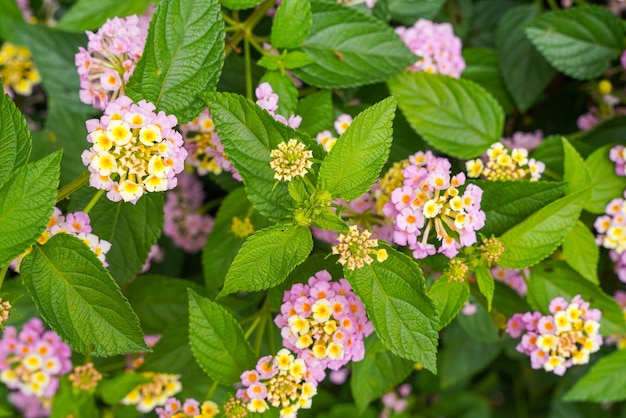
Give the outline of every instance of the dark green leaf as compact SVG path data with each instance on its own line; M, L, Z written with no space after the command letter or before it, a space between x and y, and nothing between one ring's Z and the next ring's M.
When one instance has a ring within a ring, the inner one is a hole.
M599 248L595 241L595 236L582 222L578 221L565 238L563 242L563 252L567 263L575 270L588 280L599 285L597 272L599 257Z
M621 196L626 188L626 177L615 174L615 165L608 157L611 145L600 148L593 152L585 161L585 166L591 177L591 196L585 205L584 209L595 214L601 214L605 212L606 205L614 198Z
M271 43L273 48L281 49L288 48L295 48L301 45L303 41L307 38L310 32L312 24L312 14L311 5L309 0L283 0L276 10L271 32Z
M333 110L331 96L331 91L324 90L307 96L299 101L296 114L302 116L302 121L298 129L312 136L316 136L320 132L331 127L333 123Z
M24 165L28 160L30 155L32 144L30 132L25 119L8 95L1 93L0 96L0 187L5 183L14 168Z
M626 350L618 350L608 355L607 355L594 364L590 371L579 380L571 390L566 393L563 400L570 401L615 402L626 400Z
M138 0L134 1L118 0L100 0L96 2L92 0L78 0L61 18L56 27L61 29L80 32L87 30L95 30L104 24L107 19L115 17L122 18L132 14L139 15L143 13L151 0Z
M432 19L437 16L445 4L445 0L387 0L387 6L392 17L405 25L413 25L419 18L428 19Z
M493 318L482 305L478 304L476 306L476 312L472 315L458 315L457 320L458 324L465 330L468 336L474 340L492 344L498 342L500 338L499 332L500 331L495 324Z
M445 328L458 314L468 299L470 292L467 282L458 282L449 280L445 275L436 280L428 291L428 295L434 302L436 306L439 319L439 329Z
M484 295L487 301L487 310L490 312L495 289L495 285L494 280L489 270L486 266L482 265L477 265L475 272L476 278L480 292Z
M508 115L511 112L513 105L511 98L505 87L503 79L500 73L498 56L495 51L489 49L475 48L468 48L463 51L463 56L466 63L466 67L463 71L462 78L473 81L481 86L496 99Z

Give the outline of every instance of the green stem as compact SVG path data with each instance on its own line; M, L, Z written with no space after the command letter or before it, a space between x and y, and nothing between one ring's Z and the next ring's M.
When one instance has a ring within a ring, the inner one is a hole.
M88 214L95 205L100 198L104 193L105 190L101 189L92 197L92 198L85 207L83 211L84 212Z
M77 177L59 189L56 200L58 202L70 197L73 193L81 188L88 183L90 172L86 170Z
M248 36L251 32L266 14L269 9L274 6L276 0L268 0L255 9L254 11L242 25L241 29L233 35L230 39L229 45L226 45L225 54L228 55L244 38Z
M264 321L260 321L260 326L258 331L255 337L254 346L254 350L258 358L259 355L260 357L261 348L266 327L267 321L263 320ZM264 318L265 320L265 315L262 315Z
M3 282L5 278L6 274L8 270L8 265L0 269L0 289L1 289Z
M244 335L247 340L256 328L260 322L261 318L262 315L256 315L256 317L253 322Z
M217 381L213 381L213 382L205 396L204 400L211 400L218 386L219 385Z
M251 72L252 65L250 53L250 44L249 39L247 36L244 40L244 51L245 67L246 89L246 95L248 99L253 100L252 87L252 70Z

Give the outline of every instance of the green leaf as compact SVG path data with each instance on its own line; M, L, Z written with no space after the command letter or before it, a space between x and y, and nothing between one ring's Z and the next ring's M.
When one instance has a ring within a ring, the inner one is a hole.
M300 51L292 51L294 52L284 53L280 55L268 55L261 58L257 63L259 65L271 70L280 70L301 68L314 62L308 55ZM283 97L279 94L281 98Z
M303 68L294 70L295 75L310 85L325 88L341 88L381 82L403 70L417 60L417 59L387 24L354 8L330 2L312 0L313 24L309 38L301 45L301 49L315 62Z
M500 238L505 250L499 261L500 266L510 268L522 268L532 266L548 256L558 247L577 221L588 194L588 190L582 190L559 199L538 210L522 222L505 232Z
M585 375L564 395L563 400L568 401L586 401L606 403L607 402L618 402L626 399L626 350L621 349L605 356L595 363L586 375Z
M487 301L487 310L491 311L492 302L495 290L495 283L493 278L489 270L486 266L482 265L478 265L475 270L476 278L480 292L484 295Z
M15 0L0 0L0 8L3 12L3 15L8 18L21 22L24 20L21 12Z
M262 2L262 0L220 0L221 4L227 8L233 10L239 10L251 8Z
M314 226L321 229L334 231L341 232L347 232L349 229L349 227L344 220L329 208L324 208L320 214L316 216L313 222Z
M202 368L212 379L227 385L233 384L240 381L240 376L245 370L252 369L257 361L257 357L248 342L241 327L235 318L224 308L215 302L200 297L193 291L189 289L189 334L190 346L195 357Z
M508 318L515 314L515 313L526 312L530 310L528 303L520 297L518 293L509 286L502 282L495 281L495 289L493 303L493 309L494 311L503 315Z
M25 119L8 95L1 93L0 96L0 187L5 183L14 168L24 165L28 161L32 146L31 135Z
M555 68L570 76L579 79L591 79L601 75L611 65L611 60L619 56L623 50L623 39L624 31L620 19L607 9L596 6L588 6L548 12L542 14L531 22L525 31L529 38L537 48Z
M572 193L585 190L590 194L591 178L589 172L588 172L583 159L578 152L566 138L562 138L563 149L564 153L564 181L569 182L569 193Z
M297 139L312 149L315 158L321 159L321 148L306 135L296 131L274 120L270 114L242 96L228 93L211 93L203 96L210 109L226 153L242 177L249 200L257 210L270 219L280 220L290 215L290 211L287 207L293 204L287 189L287 182L278 182L274 177L274 173L269 164L271 160L270 153L281 142L286 142L291 138Z
M59 179L61 152L59 151L36 162L27 164L17 168L0 190L0 266L5 266L33 245L45 229L55 204Z
M479 231L486 236L500 235L521 222L535 212L563 196L566 187L565 183L552 182L498 181L479 181L471 180L483 190L483 194L481 202L481 209L486 213L486 225Z
M307 96L300 100L297 107L296 114L302 117L302 121L298 129L314 137L320 132L331 127L333 123L333 109L331 96L331 92L327 90L323 90Z
M192 120L206 107L199 97L200 93L215 90L220 76L224 58L224 22L221 15L221 8L218 0L199 0L191 2L184 0L163 0L159 4L151 22L144 52L133 73L127 87L127 93L135 102L143 99L155 104L157 109L176 116L180 124Z
M144 196L135 204L124 202L113 202L102 196L89 213L93 233L101 238L110 242L112 246L106 257L111 274L120 285L126 283L134 276L139 273L145 262L151 248L157 241L160 236L163 223L163 195L159 193L149 193ZM70 205L71 210L82 210L96 192L94 189L85 189L74 195Z
M134 372L127 372L101 382L98 386L98 393L104 402L109 405L116 405L137 386L151 382L151 378L142 375Z
M147 350L140 327L138 319L117 285L95 254L79 238L66 234L56 234L43 246L37 245L30 254L26 256L21 265L21 273L24 283L42 316L51 327L76 351L84 353L90 350L96 356L106 356Z
M621 308L615 299L608 295L597 285L584 278L570 268L562 261L550 260L532 268L528 288L527 299L532 307L546 313L551 300L558 296L571 299L574 295L581 295L585 301L589 302L592 308L600 309L602 313L600 333L605 336L613 334L623 334L626 330L623 313Z
M477 304L476 311L473 315L460 315L456 318L458 323L472 339L491 344L497 343L500 339L500 331L494 322L494 318L481 304Z
M307 38L311 30L312 24L312 14L311 5L309 0L283 0L276 10L271 32L271 43L273 48L281 49L288 48L295 48L301 45L303 41Z
M150 0L127 1L125 0L102 0L95 2L92 0L79 0L64 14L63 14L56 27L61 29L80 32L87 30L95 30L102 26L107 19L115 17L122 18L134 14L141 15L145 10Z
M362 268L351 271L344 268L344 274L362 301L379 338L390 351L399 356L419 363L436 374L436 357L439 323L435 304L426 294L424 278L420 269L412 259L381 243L381 247L386 249L389 257L385 262L375 262Z
M595 214L603 214L608 203L614 198L621 196L626 187L626 177L615 174L615 164L608 159L609 151L613 146L607 145L594 151L585 161L585 166L591 177L591 196L585 205L584 209Z
M498 141L502 133L504 115L498 102L486 91L472 82L441 75L422 72L411 73L407 72L388 81L389 88L392 94L397 96L399 106L413 129L432 145L445 153L462 158L474 158L485 152L492 143Z
M405 25L412 26L419 18L428 19L432 19L437 16L445 4L445 0L387 0L387 5L389 12L393 19Z
M309 228L293 225L275 225L256 232L248 238L235 258L225 278L224 287L218 297L239 291L258 291L273 287L281 283L296 266L304 261L310 253L313 247L313 242Z
M599 248L595 241L595 236L582 222L578 221L565 238L563 242L563 252L567 263L575 270L588 280L596 284L599 284L597 272L599 257Z
M463 51L463 57L466 63L466 67L463 71L461 78L472 81L480 85L496 99L507 114L511 112L513 105L512 100L504 84L503 77L500 72L498 56L494 50L479 48L468 48Z
M365 341L365 356L363 360L358 362L353 363L350 385L353 397L357 406L360 411L364 411L369 403L379 398L388 390L397 385L406 379L413 369L413 362L399 357L387 350L383 344L377 339L371 337Z
M522 113L526 112L534 103L556 73L552 67L535 48L526 36L523 30L524 25L536 17L540 11L535 5L522 5L507 12L499 22L496 34L496 50L498 54L501 73L507 88Z
M469 298L470 290L467 282L458 282L449 280L445 275L436 280L428 291L428 295L434 302L437 309L439 320L439 329L445 328L458 314Z
M267 71L260 81L260 83L264 82L268 82L271 86L274 92L279 96L277 113L286 117L287 119L294 114L297 105L298 91L293 80L288 75L275 71Z
M395 113L396 101L393 97L389 97L363 111L356 117L331 150L321 165L317 185L320 189L329 191L333 198L342 198L348 201L355 199L367 192L378 178L381 170L389 154L392 140L392 123Z
M98 418L100 415L97 407L95 398L93 394L83 390L75 391L72 383L66 375L60 378L60 385L54 396L54 401L52 405L52 409L50 415L51 418L65 418L69 416L78 416L86 418Z

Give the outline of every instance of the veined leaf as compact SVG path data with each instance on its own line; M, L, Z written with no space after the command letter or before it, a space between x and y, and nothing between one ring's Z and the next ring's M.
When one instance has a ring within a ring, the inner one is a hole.
M96 356L106 356L148 350L144 342L138 319L117 285L95 254L79 238L66 234L56 234L43 246L37 245L30 254L26 256L21 265L21 274L24 283L42 316L51 327L76 351L85 353L90 349Z
M474 158L485 152L492 143L498 141L502 133L504 114L499 104L492 96L479 86L469 81L436 74L421 72L411 73L407 72L388 81L391 93L398 98L398 105L415 131L436 148L451 155L462 158Z
M585 166L591 177L591 195L584 207L585 210L595 214L601 214L605 212L606 205L614 198L621 196L626 188L626 177L615 174L615 164L608 159L609 151L612 146L608 145L598 149L588 156L585 162Z
M461 78L475 82L496 98L506 114L511 113L513 106L512 99L505 86L504 81L499 68L499 56L493 49L475 48L468 48L463 51L463 57L466 63L466 67L463 71Z
M467 282L458 282L449 280L445 275L436 280L428 291L428 295L434 302L436 306L439 319L439 329L445 328L458 314L469 298L470 290Z
M312 14L311 5L309 0L283 0L281 4L277 7L271 31L271 43L273 48L283 49L286 48L295 48L301 45L303 41L307 38L310 32L312 24Z
M578 152L566 138L562 138L563 149L564 153L564 181L569 183L569 193L572 193L583 190L587 190L590 194L591 180L590 173L588 172L583 159Z
M220 0L221 4L227 8L233 10L239 10L251 8L262 2L262 0Z
M25 119L8 95L1 93L0 96L0 188L6 181L14 168L24 165L28 160L30 155L32 144L30 132Z
M563 252L567 263L575 270L588 280L596 284L599 284L597 272L599 257L599 248L595 241L595 236L582 222L578 221L565 238L563 242Z
M626 350L621 349L605 356L592 366L588 373L578 380L574 386L564 395L563 400L568 401L587 401L603 403L608 402L618 402L626 399Z
M387 5L390 15L396 20L408 26L413 25L419 18L428 19L432 19L437 16L445 4L445 0L387 0Z
M302 116L302 121L298 129L312 136L316 135L323 130L328 129L333 125L333 110L331 92L327 90L323 90L305 97L299 101L296 112L296 114Z
M494 279L491 274L489 270L486 266L482 265L477 265L475 272L476 278L480 292L484 295L487 301L487 310L490 311L495 290L495 284Z
M81 32L87 30L96 30L104 24L107 19L115 17L122 18L132 14L140 15L145 11L150 1L148 0L137 0L133 1L119 0L100 0L96 2L89 0L79 0L64 14L63 14L56 27L65 30Z

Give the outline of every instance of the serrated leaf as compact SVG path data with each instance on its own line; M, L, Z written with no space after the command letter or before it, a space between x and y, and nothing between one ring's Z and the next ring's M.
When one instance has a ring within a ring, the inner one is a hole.
M535 48L526 36L523 30L524 26L539 14L540 10L534 5L522 5L507 12L499 21L496 34L496 45L501 73L507 88L522 113L526 112L534 103L556 73L552 67Z
M151 21L144 51L127 85L127 93L135 102L144 99L154 104L157 109L176 116L179 123L184 123L196 117L205 107L199 96L200 93L215 90L220 76L224 58L224 23L221 13L221 6L217 0L199 0L191 2L183 0L162 0L159 5Z
M409 26L414 24L419 18L428 19L432 19L437 16L445 4L445 0L387 0L387 6L390 14L393 18L395 20Z
M564 181L569 183L569 193L577 192L582 190L586 190L590 193L591 182L590 173L588 172L583 159L578 152L567 139L562 138L563 149L564 153Z
M104 402L110 405L116 405L137 386L151 382L151 378L142 375L134 372L128 372L116 376L110 379L105 380L99 383L98 388L98 393Z
M262 2L262 0L220 0L221 4L229 9L234 10L239 10L251 8Z
M35 243L45 229L55 204L60 171L61 152L59 151L36 162L27 164L17 168L0 190L0 266L7 266L12 260L20 255Z
M239 291L258 291L273 287L281 283L296 266L304 261L310 253L313 247L313 243L310 230L305 227L294 225L275 225L256 232L246 240L233 262L225 278L224 287L218 297Z
M396 101L392 96L364 110L358 115L339 139L323 161L320 168L317 187L323 190L329 191L333 198L342 198L348 201L355 199L367 192L378 178L381 170L389 154L392 140L392 123L395 113Z
M439 329L445 328L458 314L464 305L468 300L470 292L468 283L464 282L458 282L449 280L445 275L436 280L428 291L428 296L432 299L436 306L439 319Z
M301 68L314 62L308 55L300 51L294 51L286 54L276 55L268 55L261 58L257 63L257 64L270 70L280 70ZM283 97L279 93L279 97Z
M588 373L578 380L574 386L564 395L563 400L568 401L587 401L604 403L609 402L618 402L626 399L626 350L621 349L605 356L592 366Z
M424 279L421 271L415 262L407 256L381 243L380 248L385 248L389 257L385 262L374 262L359 269L351 270L344 269L344 274L364 304L369 318L372 322L378 337L389 350L400 357L420 363L427 369L436 374L436 357L439 323L436 306L426 293Z
M376 338L371 337L365 341L365 356L363 360L353 363L350 385L353 397L357 406L360 411L364 411L369 403L377 399L381 396L388 390L405 380L413 369L413 365L411 361L399 357L387 350L383 344Z
M292 115L294 114L297 104L298 95L298 91L293 80L288 75L275 71L267 71L258 83L267 82L271 85L274 92L279 96L277 113L284 116L288 119Z
M398 98L398 105L413 129L432 145L445 153L462 158L473 158L482 154L494 142L498 141L502 133L504 115L499 104L492 96L479 86L469 81L436 74L421 72L411 73L407 72L388 81L389 88L392 94Z
M253 368L257 359L252 348L245 337L242 328L233 316L223 307L215 302L201 297L189 289L189 337L191 350L202 369L214 380L227 385L233 384L240 381L240 375L246 370Z
M499 261L500 266L511 268L522 268L532 266L548 256L558 247L577 221L588 194L588 190L581 191L568 195L553 202L535 212L522 222L510 229L499 238L505 249Z
M320 214L316 216L313 222L313 225L318 228L331 231L343 232L347 232L349 229L349 227L344 220L329 208L324 208Z
M76 351L84 353L90 349L95 356L106 356L147 350L137 317L115 282L96 255L79 238L66 234L56 234L43 246L37 245L30 254L25 257L21 265L21 274L24 283L42 316L51 327Z
M482 265L478 265L475 270L476 279L480 291L485 297L487 301L487 310L491 311L492 302L495 290L495 283L493 278L489 270L486 266Z
M607 9L596 6L588 6L548 12L542 14L531 22L524 31L537 48L556 69L575 78L584 80L598 77L610 66L611 60L619 56L623 50L623 39L624 31L620 19Z
M626 326L623 313L621 308L615 299L608 295L597 285L587 280L570 268L564 261L550 260L532 268L528 288L527 299L533 308L547 313L550 301L558 296L570 299L576 295L581 295L585 301L589 302L592 308L600 309L602 313L600 333L605 336L613 334L621 334L626 332Z
M484 191L481 202L481 209L486 213L486 225L479 231L486 236L500 235L521 222L533 213L563 196L566 187L566 183L552 182L494 181L472 181Z
M63 14L56 27L65 30L81 32L87 30L95 30L102 26L107 19L115 17L122 18L132 14L141 15L145 10L151 0L138 0L134 1L118 0L102 0L95 2L92 0L79 0L64 14Z
M333 110L331 92L327 90L324 90L307 96L300 100L297 107L296 114L302 116L302 121L298 130L305 132L311 136L315 136L324 129L329 129L333 123Z
M4 93L0 93L0 188L6 181L14 168L24 165L28 160L30 155L32 144L30 132L25 119L9 96Z
M585 161L585 166L591 177L591 195L584 207L585 210L595 214L601 214L605 212L606 205L614 198L621 196L626 187L626 177L615 174L615 164L609 160L609 150L613 147L609 145L598 149L589 155Z
M203 96L210 109L226 153L242 177L249 200L257 210L270 219L278 220L289 216L291 211L286 208L293 203L288 192L286 182L278 182L274 177L274 173L269 164L271 160L270 153L272 149L277 149L279 142L287 142L291 138L297 139L305 144L307 148L313 150L314 157L321 159L321 152L318 144L306 135L296 131L274 120L270 114L242 96L228 93L212 93Z
M400 72L417 60L416 56L410 51L387 24L354 8L332 2L318 1L311 1L313 16L313 23L310 35L300 47L315 63L294 71L297 77L311 85L324 88L342 88L374 83L382 81Z
M481 86L497 100L505 112L509 114L512 110L513 105L512 100L504 84L504 81L499 68L499 57L494 50L490 49L476 48L468 48L463 51L463 57L466 63L466 67L463 71L462 78L473 81Z
M288 48L295 48L301 45L303 41L307 38L311 30L312 22L312 14L311 5L309 0L283 0L276 10L271 32L271 43L273 48L281 49Z
M575 270L588 280L596 284L599 284L597 272L599 257L599 248L595 241L595 236L582 222L578 221L565 238L563 242L563 252L567 263Z

